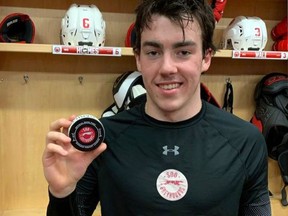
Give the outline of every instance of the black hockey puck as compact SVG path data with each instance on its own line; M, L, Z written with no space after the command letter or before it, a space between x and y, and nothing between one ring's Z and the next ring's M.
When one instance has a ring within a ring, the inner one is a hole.
M105 135L105 131L103 126L101 122L95 117L91 115L87 114L83 114L76 117L70 126L68 130L69 137L71 138L71 142L74 147L79 150L84 151L90 151L95 149L103 142Z

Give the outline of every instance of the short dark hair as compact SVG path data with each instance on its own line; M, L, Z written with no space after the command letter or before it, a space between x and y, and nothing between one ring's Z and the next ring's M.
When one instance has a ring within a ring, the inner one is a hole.
M213 35L215 27L215 20L213 12L211 7L206 0L143 0L136 9L136 19L134 29L135 27L136 40L133 49L136 54L140 54L141 44L141 34L144 28L148 28L151 21L152 16L156 14L164 16L168 18L172 21L178 23L182 29L184 38L185 39L184 29L185 27L183 21L186 20L193 22L195 18L200 25L202 38L202 45L203 57L208 49L214 52L217 50L213 43Z

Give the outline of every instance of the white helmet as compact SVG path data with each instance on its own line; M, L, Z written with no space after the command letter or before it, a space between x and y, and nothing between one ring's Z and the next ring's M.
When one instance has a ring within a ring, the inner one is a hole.
M146 101L146 89L145 89L141 73L138 71L128 71L118 76L113 85L112 91L114 99L114 103L111 105L103 112L102 117L106 117L114 115L124 110L127 110L133 107Z
M62 19L61 28L61 39L62 39L61 43L65 45L71 45L75 46L82 45L86 45L99 47L100 46L104 46L105 38L105 33L106 25L101 13L99 9L94 5L84 5L72 4L66 13L64 18Z
M266 45L267 41L267 31L266 26L263 20L258 17L251 17L239 16L234 19L231 22L228 26L224 31L221 43L221 49L232 49L242 51L246 51L251 50L260 51L264 49Z

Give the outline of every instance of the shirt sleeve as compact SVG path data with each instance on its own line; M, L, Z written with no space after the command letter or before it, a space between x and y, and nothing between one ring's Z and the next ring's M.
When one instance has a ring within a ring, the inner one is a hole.
M58 216L69 215L74 216L79 215L77 206L76 201L76 191L73 192L73 193L66 197L62 198L58 198L54 197L49 191L49 203L47 209L47 216Z
M248 147L245 147L247 151L245 155L248 155L245 161L246 171L246 182L244 186L240 204L239 212L239 216L255 216L259 215L264 216L271 216L271 210L269 194L268 185L268 157L266 145L264 137L260 133L256 142Z
M47 216L62 216L66 215L73 216L91 216L96 208L99 200L98 189L97 175L96 168L96 162L92 162L88 168L84 176L80 180L77 185L76 190L68 196L63 198L55 198L49 191L49 203L47 209Z
M86 173L78 183L76 189L77 193L77 197L76 198L80 216L91 216L95 210L99 201L98 179L97 170L98 165L96 161L97 160L94 160L87 169Z

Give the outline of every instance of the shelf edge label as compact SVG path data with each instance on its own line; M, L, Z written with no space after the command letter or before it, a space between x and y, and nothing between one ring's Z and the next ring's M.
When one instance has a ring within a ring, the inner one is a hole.
M283 60L287 60L288 58L288 52L276 51L241 51L233 50L232 54L232 58L235 59L266 59Z
M102 47L82 46L75 46L57 45L53 45L52 48L52 52L53 54L72 55L80 55L99 56L113 56L120 57L121 55L121 48L119 47Z

